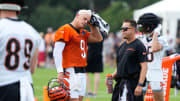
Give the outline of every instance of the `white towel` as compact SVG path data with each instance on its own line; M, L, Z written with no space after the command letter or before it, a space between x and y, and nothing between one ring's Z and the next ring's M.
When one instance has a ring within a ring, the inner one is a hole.
M127 101L127 94L128 92L126 84L124 84L124 88L123 91L122 96L119 96L119 100L117 101Z

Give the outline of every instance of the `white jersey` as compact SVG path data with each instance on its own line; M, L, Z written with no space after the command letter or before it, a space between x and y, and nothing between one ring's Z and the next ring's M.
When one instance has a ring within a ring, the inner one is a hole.
M148 59L148 67L147 76L146 76L148 81L161 81L163 80L162 65L162 59L165 51L168 46L167 40L161 36L159 35L158 34L158 39L159 43L163 46L163 49L157 52L152 53L151 47L152 41L152 39L150 38L148 38L144 35L142 39L143 42L146 47L147 51L148 55L147 53Z
M30 69L30 61L34 53L36 48L39 46L40 42L40 36L35 29L31 27L32 26L26 23L26 22L15 19L6 18L0 20L0 86L10 84L19 81L21 77L25 77L28 78L29 82L32 83L32 81Z

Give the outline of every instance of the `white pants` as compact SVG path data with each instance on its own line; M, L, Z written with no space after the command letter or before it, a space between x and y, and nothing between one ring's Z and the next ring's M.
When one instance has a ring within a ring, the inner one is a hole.
M69 83L70 89L70 97L73 98L79 98L79 96L85 96L86 86L86 77L85 73L75 73L74 68L69 68L65 69L65 72L68 72L69 76L69 78L66 78L67 82Z

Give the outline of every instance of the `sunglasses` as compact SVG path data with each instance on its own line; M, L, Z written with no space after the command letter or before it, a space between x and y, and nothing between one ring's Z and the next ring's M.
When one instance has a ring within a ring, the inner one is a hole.
M128 29L132 29L134 28L123 27L119 28L123 31L127 31Z

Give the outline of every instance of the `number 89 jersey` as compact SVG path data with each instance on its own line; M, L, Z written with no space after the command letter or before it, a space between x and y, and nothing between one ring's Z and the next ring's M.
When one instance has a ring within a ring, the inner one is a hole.
M71 24L67 24L61 27L57 30L55 35L54 42L61 40L65 42L65 46L63 52L63 58L62 62L63 68L76 67L85 67L87 64L87 41L89 34L89 32L83 29L81 29L79 33L77 30L78 29L75 29Z
M0 86L3 85L9 84L15 82L17 82L22 77L27 77L32 84L32 82L30 70L30 60L35 50L39 45L40 42L39 41L41 37L39 35L32 27L23 21L16 19L7 18L5 19L1 19L0 22Z

